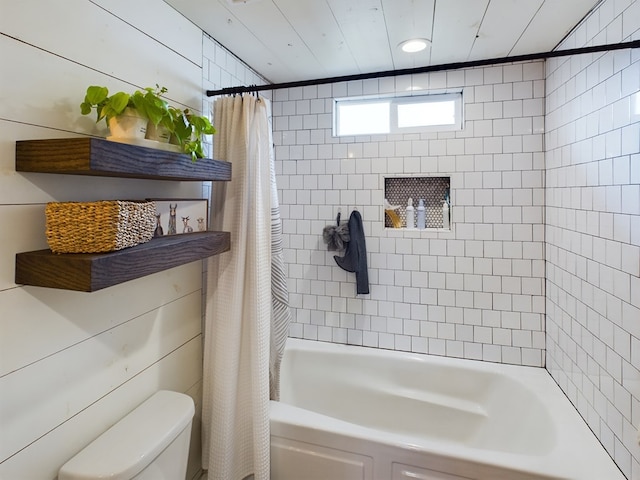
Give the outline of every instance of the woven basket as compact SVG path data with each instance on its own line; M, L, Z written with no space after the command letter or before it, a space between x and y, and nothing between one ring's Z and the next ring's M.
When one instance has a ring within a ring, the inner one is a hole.
M116 201L78 202L51 202L46 205L46 237L51 250L55 253L95 253L115 251L149 241L153 236L156 223L156 207L154 201Z

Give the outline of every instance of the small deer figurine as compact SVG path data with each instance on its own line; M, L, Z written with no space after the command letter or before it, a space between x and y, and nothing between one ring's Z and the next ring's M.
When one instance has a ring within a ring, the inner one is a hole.
M154 233L154 237L159 237L164 235L163 229L161 225L161 214L157 213L156 214L156 227Z
M176 216L177 202L173 207L170 203L169 207L170 215L168 227L168 235L176 234L177 233L176 222Z
M183 228L183 233L191 233L193 232L193 228L192 227L188 225L190 218L189 216L185 217L181 217L183 222L184 227Z
M198 225L198 231L204 231L206 230L203 217L201 217L197 219Z

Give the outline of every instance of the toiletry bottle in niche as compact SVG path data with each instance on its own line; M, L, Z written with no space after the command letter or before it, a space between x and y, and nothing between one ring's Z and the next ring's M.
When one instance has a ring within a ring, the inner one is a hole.
M450 229L450 212L449 205L446 199L444 201L443 199L442 211L443 225L443 229Z
M419 204L416 210L417 210L417 228L420 229L425 229L426 227L426 214L425 210L424 201L423 199L419 199Z
M412 198L408 198L406 210L406 227L407 229L411 229L415 228L415 215Z

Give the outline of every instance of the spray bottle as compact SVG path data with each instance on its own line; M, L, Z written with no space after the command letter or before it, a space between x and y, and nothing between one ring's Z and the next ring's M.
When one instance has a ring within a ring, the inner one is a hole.
M406 210L406 227L407 229L411 229L415 228L415 216L412 198L408 198Z
M424 201L423 199L419 199L419 204L416 210L417 212L417 228L420 229L425 229L426 227L426 214L425 210Z
M446 199L444 200L443 201L442 211L443 225L443 229L450 229L450 212L449 205Z

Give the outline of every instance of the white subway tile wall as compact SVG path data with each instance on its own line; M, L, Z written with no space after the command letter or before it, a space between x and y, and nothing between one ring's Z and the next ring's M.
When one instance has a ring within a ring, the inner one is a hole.
M268 83L264 78L208 35L203 32L203 56L202 60L203 90L217 90L230 87L254 85L264 85ZM213 103L216 97L208 97L203 94L202 107L203 114L213 118ZM208 157L212 157L212 145L209 141L209 138L205 138L205 151ZM261 92L261 95L271 98L271 92ZM205 191L205 198L209 198L209 192ZM210 138L215 142L215 135Z
M636 431L640 423L640 219L640 49L634 49L553 59L547 62L546 144L547 340L547 368L628 478L640 478L640 453ZM640 39L640 2L607 0L560 45L563 49Z
M544 185L544 61L277 90L273 104L276 162L293 319L290 336L326 341L524 365L543 366L545 346ZM463 87L465 126L461 132L364 136L336 138L332 136L332 98L363 94L405 93L413 84L429 91ZM451 177L452 232L426 232L384 229L384 176L438 175ZM356 295L354 274L339 269L322 239L322 228L334 222L339 210L345 220L355 207L363 216L369 265L370 295Z

